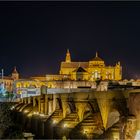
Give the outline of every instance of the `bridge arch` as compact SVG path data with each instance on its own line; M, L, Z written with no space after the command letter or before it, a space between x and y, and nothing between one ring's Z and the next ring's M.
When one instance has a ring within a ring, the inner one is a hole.
M62 102L60 98L56 98L56 109L62 109Z
M111 127L120 120L120 114L118 110L114 109L113 109L109 112L108 117L108 119L106 129L110 128Z
M79 121L81 121L85 118L92 113L93 113L93 110L90 104L88 103L90 102L78 102L80 103L76 103L76 107L79 118Z
M72 97L69 97L68 100L68 104L70 108L71 112L75 112L76 110L76 108L74 100Z
M67 101L62 101L62 105L63 113L63 118L67 117L65 116L71 113L71 110L69 105Z

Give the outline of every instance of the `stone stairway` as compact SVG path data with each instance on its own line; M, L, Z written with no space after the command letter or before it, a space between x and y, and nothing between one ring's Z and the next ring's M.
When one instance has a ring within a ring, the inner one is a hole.
M84 119L82 123L86 123L95 122L95 119L93 114L91 115L90 115L86 118Z
M78 120L78 116L76 112L73 112L69 114L60 122L59 126L68 128L72 128L76 126L77 125L79 121Z
M96 120L94 118L93 114L89 116L80 123L82 124L80 124L82 128L85 128L86 126L86 128L95 126L96 124Z
M62 116L62 110L58 109L56 109L51 116L52 119L57 118L63 117Z
M56 109L50 117L52 121L53 124L56 124L60 122L63 118L62 110L58 109Z
M102 133L101 126L102 128L102 123L100 115L97 113L93 114L91 114L87 117L75 127L74 133L77 133L78 135L78 131L79 132L89 138L92 138L95 133L97 134L101 134Z
M79 125L80 129L82 132L84 134L90 137L92 137L93 133L102 133L101 126L100 128L101 124L101 121L99 115L100 114L92 114L90 115L82 121Z
M65 117L67 118L64 118L64 121L77 121L78 116L76 112L72 112L74 113L70 113L70 114Z

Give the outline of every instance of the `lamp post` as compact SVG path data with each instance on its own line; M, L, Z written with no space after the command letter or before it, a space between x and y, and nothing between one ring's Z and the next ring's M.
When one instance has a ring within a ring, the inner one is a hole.
M3 84L3 82L4 70L2 68L1 72L2 76L1 74L2 82Z
M4 73L4 71L5 70L1 69L1 78L2 82L1 83L1 89L0 89L2 94L5 93L4 82L4 78L3 80L4 75L3 77Z

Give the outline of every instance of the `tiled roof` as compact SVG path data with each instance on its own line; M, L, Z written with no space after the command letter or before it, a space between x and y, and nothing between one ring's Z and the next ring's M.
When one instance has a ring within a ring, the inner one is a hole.
M72 72L88 72L86 70L81 67L78 67L77 69Z
M90 60L93 61L104 61L99 57L98 56L96 57Z
M87 62L68 62L70 63L65 62L61 62L61 68L78 68L79 66L83 68L88 68L89 63Z

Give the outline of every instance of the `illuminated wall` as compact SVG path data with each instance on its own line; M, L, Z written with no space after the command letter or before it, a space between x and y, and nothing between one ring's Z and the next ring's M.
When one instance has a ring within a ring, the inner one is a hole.
M71 80L79 80L77 79L93 81L97 79L108 80L121 80L122 78L122 68L119 61L115 66L106 66L104 61L99 57L97 53L96 52L96 56L88 62L72 62L71 60L69 61L67 56L68 54L66 54L66 58L65 62L61 62L60 71L60 75L64 74L67 75L71 75ZM82 68L83 70L82 72L78 73L75 71L79 68ZM70 56L70 53L68 52L69 54ZM82 76L81 77L81 78L78 77Z

